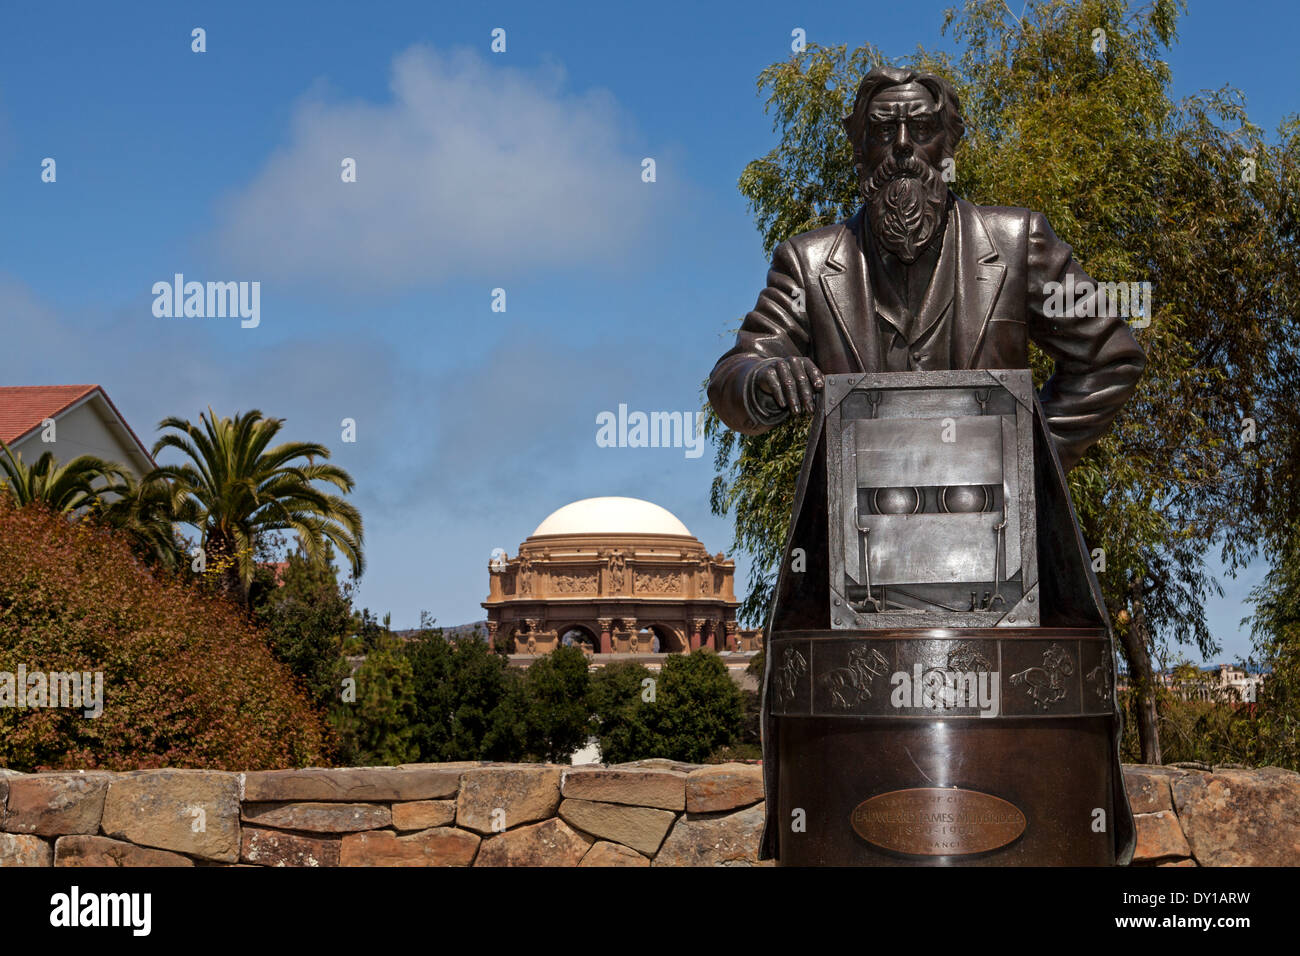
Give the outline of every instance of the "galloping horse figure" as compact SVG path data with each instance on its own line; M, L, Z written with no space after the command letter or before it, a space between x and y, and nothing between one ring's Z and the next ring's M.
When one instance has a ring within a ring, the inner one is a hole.
M1086 679L1090 684L1094 684L1095 693L1100 701L1105 701L1111 696L1111 681L1110 668L1108 662L1104 660L1087 673Z
M1029 692L1037 707L1044 708L1066 697L1065 678L1073 674L1073 665L1066 651L1058 644L1053 643L1043 654L1043 667L1031 667L1010 676L1011 685L1026 684Z
M993 665L969 643L965 641L960 641L948 656L948 670L968 673L982 671L994 671Z
M797 680L807 672L807 662L801 653L793 648L786 647L784 651L781 665L776 671L774 675L775 692L778 705L783 708L790 705L795 699L797 694Z
M859 644L849 652L849 665L833 669L821 679L831 686L831 697L835 706L845 708L871 697L871 680L888 669L888 660L878 651Z

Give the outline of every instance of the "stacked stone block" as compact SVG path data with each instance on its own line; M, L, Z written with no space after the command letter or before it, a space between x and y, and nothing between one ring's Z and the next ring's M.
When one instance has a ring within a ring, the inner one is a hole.
M307 769L238 773L171 769L116 773L95 771L23 774L0 770L0 865L33 866L700 866L755 865L764 815L761 767L746 764L690 765L662 759L615 766L574 767L526 764L458 763L375 768ZM1296 865L1300 862L1300 775L1276 768L1196 770L1133 765L1124 772L1138 831L1137 865L1175 866Z

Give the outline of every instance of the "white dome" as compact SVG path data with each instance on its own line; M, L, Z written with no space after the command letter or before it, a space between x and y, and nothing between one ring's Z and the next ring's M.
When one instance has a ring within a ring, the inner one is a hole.
M621 533L690 536L690 532L682 522L669 511L648 501L624 497L596 497L573 502L553 512L537 527L532 536L584 534L612 534Z

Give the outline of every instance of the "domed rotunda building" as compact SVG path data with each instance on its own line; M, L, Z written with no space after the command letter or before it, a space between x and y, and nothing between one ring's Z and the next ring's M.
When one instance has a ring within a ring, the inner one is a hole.
M754 638L740 635L735 621L734 564L721 553L712 556L673 513L648 501L623 497L600 497L575 501L550 514L522 544L513 559L498 549L490 563L490 594L482 606L487 610L489 635L495 645L504 640L510 654L545 654L562 643L579 645L595 654L684 653L703 646L718 650L749 650Z

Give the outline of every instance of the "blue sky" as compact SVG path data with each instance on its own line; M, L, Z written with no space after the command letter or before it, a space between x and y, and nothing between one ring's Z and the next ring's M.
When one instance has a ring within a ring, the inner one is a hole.
M359 482L355 498L366 520L368 565L358 601L408 627L425 608L447 625L481 618L491 548L511 551L551 511L576 498L612 494L646 498L673 510L711 550L730 549L731 523L708 512L712 451L691 460L682 449L598 448L595 416L615 409L696 411L701 383L762 286L766 265L757 231L735 184L742 167L775 142L753 82L762 67L787 56L794 27L821 44L872 42L892 56L949 44L938 32L947 2L898 4L601 4L89 3L8 8L0 16L0 304L5 330L5 384L100 383L148 444L163 416L256 409L287 419L288 437L323 441ZM1295 6L1194 1L1170 57L1177 95L1231 83L1245 92L1252 120L1270 130L1296 106ZM192 279L260 281L261 325L244 330L237 319L156 319L151 287L178 272ZM1237 624L1256 569L1227 584L1210 614L1226 660L1249 650ZM357 160L357 183L340 183L341 158ZM357 442L341 443L341 419L357 420ZM57 160L57 183L40 182L43 158ZM506 53L490 53L491 30L506 29ZM191 52L192 28L206 29L207 53ZM656 182L641 182L642 157L656 159ZM506 290L506 312L491 311L494 288Z

